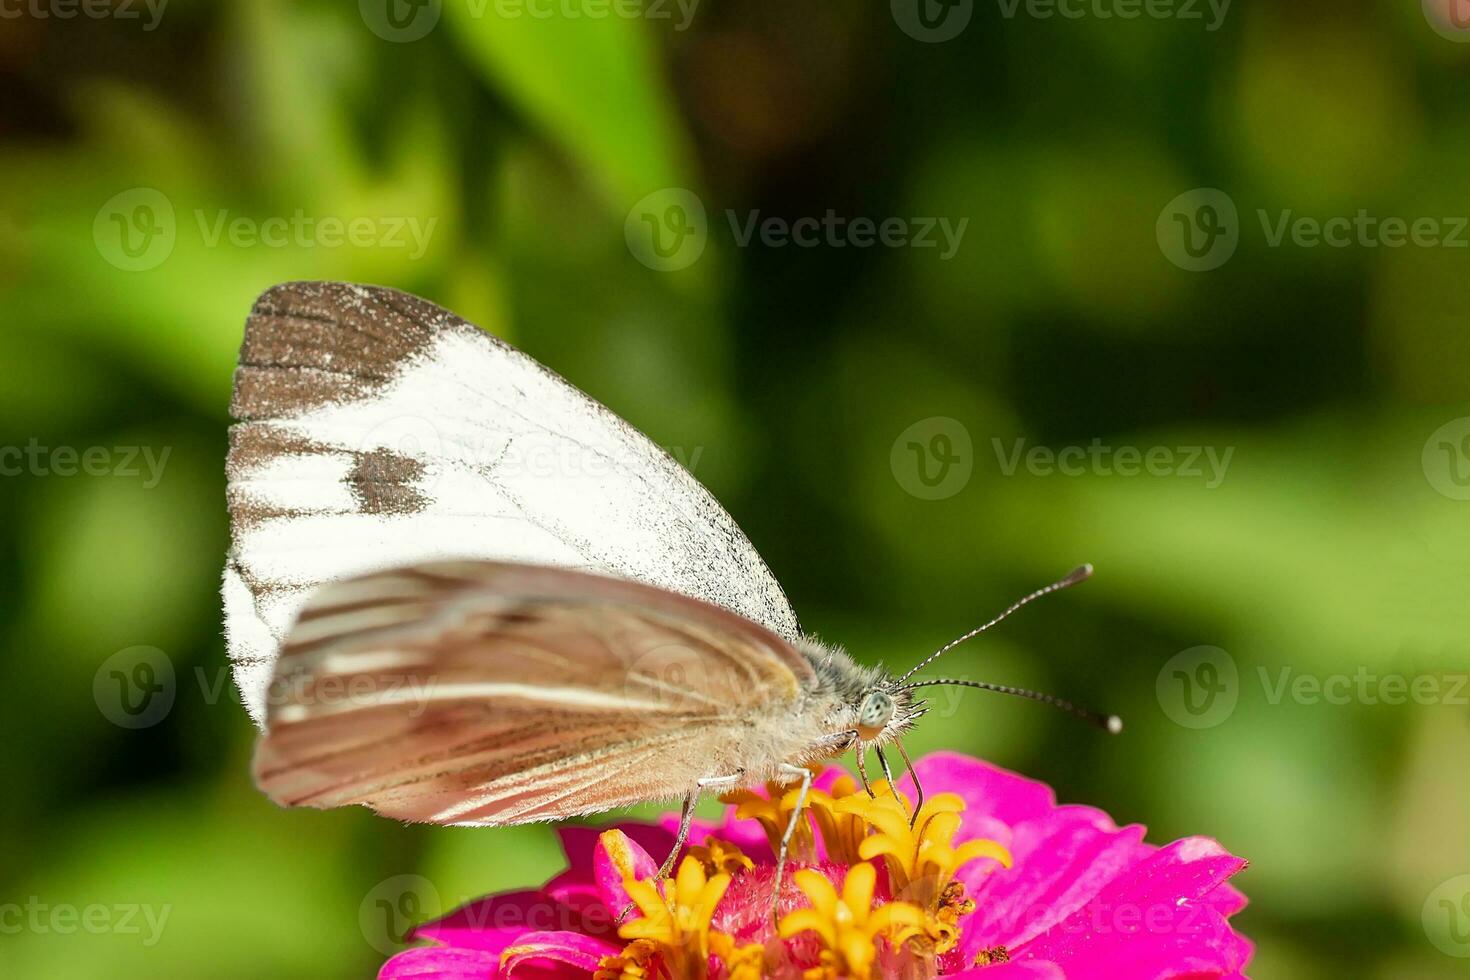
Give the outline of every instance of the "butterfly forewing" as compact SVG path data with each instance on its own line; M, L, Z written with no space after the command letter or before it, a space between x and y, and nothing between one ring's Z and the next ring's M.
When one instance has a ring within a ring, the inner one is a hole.
M629 425L538 363L436 305L393 290L336 283L290 283L262 294L247 322L232 407L235 418L227 469L232 541L223 584L228 644L242 696L259 722L276 649L312 589L343 577L421 561L466 557L543 564L611 573L721 605L793 642L800 635L796 619L777 582L733 520L688 472Z
M503 824L564 817L647 800L683 796L703 777L724 774L721 747L733 749L748 735L751 716L795 704L813 676L809 662L781 637L722 608L636 583L584 572L492 562L429 563L358 577L323 588L302 611L282 650L266 699L267 729L257 746L256 782L280 804L325 807L362 803L398 819L460 824Z

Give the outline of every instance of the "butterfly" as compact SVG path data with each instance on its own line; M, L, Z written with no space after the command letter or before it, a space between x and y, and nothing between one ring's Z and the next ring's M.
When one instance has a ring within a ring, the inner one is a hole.
M1115 731L1119 723L1047 695L968 680L912 677L930 662L1032 600L1084 579L1088 566L1020 600L994 620L952 642L900 677L855 662L843 650L806 636L774 575L733 520L685 468L616 415L526 355L440 307L392 289L331 282L295 282L265 291L248 316L234 386L227 474L231 538L222 587L228 652L245 705L262 728L252 766L258 786L281 805L323 807L363 804L390 818L437 824L495 826L575 817L641 802L683 800L678 842L659 872L667 874L685 841L699 796L772 781L801 788L785 837L789 842L817 762L854 750L863 783L872 792L864 762L871 748L892 787L887 745L911 768L900 739L926 711L915 690L938 683L977 687L1046 701Z

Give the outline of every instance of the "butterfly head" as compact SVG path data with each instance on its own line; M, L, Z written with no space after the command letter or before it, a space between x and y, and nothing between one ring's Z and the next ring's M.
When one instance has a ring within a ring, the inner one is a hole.
M924 713L923 701L915 701L910 692L899 687L890 680L884 682L867 690L858 703L854 725L860 739L865 742L886 741L909 730L915 720Z

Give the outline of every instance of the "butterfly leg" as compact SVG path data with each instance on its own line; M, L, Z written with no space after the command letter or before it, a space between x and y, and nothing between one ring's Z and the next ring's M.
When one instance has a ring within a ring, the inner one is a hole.
M903 798L900 794L894 781L891 769L887 759L880 746L876 746L875 751L889 787L890 791L903 809L907 811L907 805ZM909 814L909 821L912 828L915 814Z
M855 761L864 790L866 791L870 798L875 798L875 794L873 790L867 773L865 760L866 756L866 750L864 746L860 744L855 749Z
M789 843L799 822L803 817L805 802L812 783L812 772L808 769L783 763L779 771L780 776L794 776L800 778L801 784L794 810L781 839L773 887L771 915L774 921L778 916L778 906L785 864L787 859Z
M695 789L688 794L683 805L680 823L672 850L661 866L654 880L659 880L669 877L679 854L687 841L691 828L695 807L700 796L703 792L711 790L722 791L736 786L743 777L743 773L726 776L710 777L699 780Z
M669 877L676 861L688 838L691 828L695 807L702 792L712 789L721 790L732 788L738 784L743 777L743 773L724 776L708 777L698 781L695 789L686 796L682 809L680 823L673 848L655 875L653 880L658 881ZM621 924L636 906L631 902L621 910L616 922Z
M653 880L657 881L666 878L670 875L677 857L687 840L691 828L694 811L700 794L700 787L686 795L683 805L680 822L672 850L661 865Z
M925 798L923 787L918 774L914 769L911 761L901 741L895 739L894 743L904 763L906 772L911 776L915 791L915 798L913 815L910 821L910 827L912 828L917 817L924 804Z

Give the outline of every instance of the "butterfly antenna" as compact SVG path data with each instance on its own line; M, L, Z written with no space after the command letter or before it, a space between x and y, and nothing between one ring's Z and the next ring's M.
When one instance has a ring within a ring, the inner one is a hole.
M1079 583L1091 576L1093 569L1092 564L1085 564L1073 570L1065 577L1033 592L1021 598L991 620L955 639L930 655L898 679L900 684L953 648L993 627L1029 603L1037 599Z
M905 686L903 691L921 687L945 685L970 687L1024 698L1043 703L1067 712L1111 734L1119 734L1123 728L1122 719L1116 715L1106 715L1094 712L1052 695L1025 689L976 681L947 678L938 678L916 682Z

